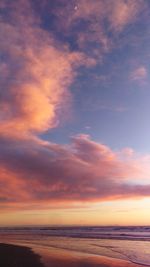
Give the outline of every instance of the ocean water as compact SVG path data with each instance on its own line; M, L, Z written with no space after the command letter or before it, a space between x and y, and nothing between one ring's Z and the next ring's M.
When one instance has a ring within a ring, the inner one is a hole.
M28 227L0 228L0 242L6 242L18 244L22 244L30 246L34 246L51 249L61 249L74 252L78 252L90 255L98 255L105 256L118 259L122 259L127 260L133 263L142 264L140 265L150 266L150 226L126 227L121 227L115 226L117 227Z

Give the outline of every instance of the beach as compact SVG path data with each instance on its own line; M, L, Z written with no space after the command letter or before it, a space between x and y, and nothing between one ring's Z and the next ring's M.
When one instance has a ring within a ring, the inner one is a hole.
M55 249L51 250L35 247L31 248L19 245L9 244L0 243L0 266L7 267L63 267L117 267L138 267L142 266L124 260L116 259L111 258L102 256L84 255L77 253L69 253L68 251Z
M131 267L150 266L150 227L88 227L83 227L17 227L8 227L0 228L0 266L5 267L94 267Z

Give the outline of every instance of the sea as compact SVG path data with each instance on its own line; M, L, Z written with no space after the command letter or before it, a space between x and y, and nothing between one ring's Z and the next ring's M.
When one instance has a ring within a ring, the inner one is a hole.
M0 227L0 243L6 243L21 244L33 247L34 246L52 249L61 249L74 252L78 252L90 255L106 256L112 258L126 260L130 262L145 266L150 266L150 226L125 226L127 227L113 226L102 227L96 226L60 226L62 227L54 226L49 227L45 226L32 227Z

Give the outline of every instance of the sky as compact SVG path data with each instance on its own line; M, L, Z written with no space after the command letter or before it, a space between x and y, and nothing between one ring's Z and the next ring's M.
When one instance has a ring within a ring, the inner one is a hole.
M0 0L0 7L0 215L0 226L24 225L150 225L150 144L149 140L150 132L150 125L149 121L150 109L149 101L150 97L150 0L145 0L17 0Z

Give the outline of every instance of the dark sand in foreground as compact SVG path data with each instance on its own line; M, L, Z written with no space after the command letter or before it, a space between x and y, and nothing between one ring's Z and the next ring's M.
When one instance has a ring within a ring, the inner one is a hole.
M40 260L40 256L39 255L34 253L31 249L26 247L0 243L0 266L3 267L44 267Z
M3 267L139 267L141 266L127 261L114 259L101 256L90 256L92 255L82 257L76 256L66 252L55 253L55 251L44 250L38 249L33 248L33 250L28 247L17 245L4 244L0 243L0 266Z

